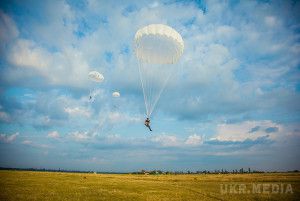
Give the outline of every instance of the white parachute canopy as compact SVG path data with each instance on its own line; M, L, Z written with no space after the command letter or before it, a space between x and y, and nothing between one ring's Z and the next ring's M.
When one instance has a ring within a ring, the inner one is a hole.
M93 71L89 72L88 76L91 81L95 82L100 83L104 81L104 76L100 73L96 71ZM95 85L94 83L92 89L90 89L89 95L90 99L88 100L93 101L94 101L94 99L97 94L97 90L96 90L94 85Z
M104 76L100 73L96 71L91 71L88 75L91 80L95 82L103 82L104 80Z
M181 36L177 31L170 27L162 24L151 24L140 29L136 32L134 41L135 49L136 56L139 62L139 70L141 83L143 90L146 112L147 117L150 117L170 77L176 68L176 64L180 58L183 52L184 48L184 44L183 40Z
M120 93L116 91L112 93L112 95L115 99L116 98L120 97Z

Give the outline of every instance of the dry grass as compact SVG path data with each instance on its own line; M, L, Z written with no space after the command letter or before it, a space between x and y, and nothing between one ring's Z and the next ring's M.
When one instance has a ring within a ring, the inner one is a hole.
M0 200L8 201L13 200L19 201L26 200L35 200L39 201L44 200L70 200L74 201L79 200L152 200L245 200L300 200L300 174L287 173L265 174L221 175L151 175L107 174L58 173L44 172L8 171L0 171ZM293 193L284 194L278 193L246 193L240 194L231 193L221 194L220 188L220 184L245 184L251 192L253 184L284 184L285 188L287 184L291 184Z

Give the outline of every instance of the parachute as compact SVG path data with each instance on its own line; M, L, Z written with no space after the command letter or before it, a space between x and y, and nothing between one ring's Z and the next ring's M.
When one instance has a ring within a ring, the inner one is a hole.
M90 71L88 75L90 80L94 82L98 82L99 83L104 81L104 76L100 73L96 71ZM90 89L90 93L89 98L90 101L94 101L94 98L97 94L95 89Z
M148 118L150 117L168 82L170 77L176 68L176 64L177 64L183 52L184 48L184 44L183 40L181 36L177 31L170 27L162 24L151 24L140 29L136 32L134 40L135 49L135 53L139 63L139 71L140 79L143 91L144 99L146 110L146 114Z
M91 80L95 82L103 82L104 78L104 76L100 73L96 71L91 71L88 75Z
M120 93L116 91L117 92L113 92L112 95L115 99L116 98L120 97Z
M119 92L117 91L116 91L112 93L113 100L111 101L112 105L112 111L120 110L119 109L120 103L120 99L119 97L121 96Z

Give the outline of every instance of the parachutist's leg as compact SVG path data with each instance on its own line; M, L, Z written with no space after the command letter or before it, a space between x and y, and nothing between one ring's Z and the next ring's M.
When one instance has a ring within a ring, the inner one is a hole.
M145 126L149 128L150 131L152 131L149 124L145 124Z

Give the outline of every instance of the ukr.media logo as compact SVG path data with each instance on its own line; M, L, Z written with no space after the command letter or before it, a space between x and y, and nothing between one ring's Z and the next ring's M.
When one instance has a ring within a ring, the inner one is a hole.
M220 184L220 193L223 194L271 194L293 194L292 184L274 183L262 183L256 184L258 183L252 183L252 185L248 185L241 183L237 184Z

